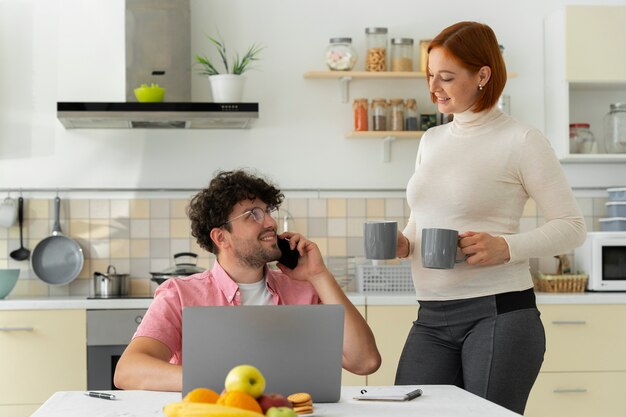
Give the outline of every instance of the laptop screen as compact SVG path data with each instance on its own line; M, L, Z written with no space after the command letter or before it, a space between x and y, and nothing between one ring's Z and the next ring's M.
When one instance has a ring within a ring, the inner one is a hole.
M265 377L266 383L265 393L279 393L285 396L298 392L310 392L314 402L336 402L340 398L342 359L344 311L342 305L290 305L286 306L227 306L187 307L183 309L183 396L194 388L201 387L209 388L219 393L224 389L224 383L227 373L236 365L247 364L257 367Z

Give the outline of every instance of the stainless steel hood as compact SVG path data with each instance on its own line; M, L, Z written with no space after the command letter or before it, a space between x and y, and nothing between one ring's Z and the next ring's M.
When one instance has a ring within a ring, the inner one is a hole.
M126 0L125 18L126 78L126 102L57 102L57 116L65 128L116 129L163 128L236 129L249 128L254 120L258 119L258 103L233 103L191 102L191 71L190 10L189 0ZM138 103L134 95L134 88L152 82L166 88L165 101L161 103Z
M91 128L127 129L146 128L174 128L183 129L187 128L210 129L236 129L249 128L252 122L258 118L258 103L138 103L58 102L57 107L57 116L65 128Z

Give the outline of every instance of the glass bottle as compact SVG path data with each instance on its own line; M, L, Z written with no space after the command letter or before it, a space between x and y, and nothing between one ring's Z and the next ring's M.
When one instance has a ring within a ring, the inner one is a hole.
M594 153L596 149L596 141L590 129L590 125L587 123L574 123L569 125L570 153Z
M354 113L354 131L368 131L368 100L365 98L354 99L353 107Z
M610 105L610 112L605 116L604 125L604 146L607 153L626 153L626 103L615 103Z
M387 58L387 28L379 27L370 27L365 29L366 37L367 58L366 59L366 71L380 72L388 70L386 62Z
M378 98L372 100L371 108L372 118L372 131L387 131L387 103L385 99Z
M389 123L390 129L392 131L404 131L404 100L400 98L390 99Z
M405 105L405 131L418 131L418 121L417 104L415 99L407 99Z
M330 70L337 71L350 71L354 66L357 59L357 54L355 50L352 46L352 39L348 37L339 37L337 38L331 38L327 47L325 56L326 64Z
M413 71L413 39L409 38L393 38L391 41L391 71Z

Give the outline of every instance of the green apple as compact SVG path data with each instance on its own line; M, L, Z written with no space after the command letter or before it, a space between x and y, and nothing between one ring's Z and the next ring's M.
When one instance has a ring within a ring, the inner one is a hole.
M266 417L297 417L297 413L291 408L287 407L270 407L266 412Z
M226 391L242 391L247 393L256 398L260 397L263 393L266 385L265 379L261 372L255 367L251 365L238 365L230 370L225 379L225 387Z

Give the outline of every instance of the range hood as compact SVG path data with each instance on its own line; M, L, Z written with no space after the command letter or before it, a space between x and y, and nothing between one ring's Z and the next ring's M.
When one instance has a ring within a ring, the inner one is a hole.
M189 0L125 0L126 95L126 102L57 102L57 117L65 128L115 129L160 128L238 129L249 128L254 120L258 119L258 103L231 103L191 102L191 78L190 61L191 57L190 12ZM165 101L160 103L138 103L134 95L134 87L152 83L158 84L166 89Z
M109 128L113 129L160 128L236 129L249 128L253 120L258 119L258 103L174 103L170 102L156 103L145 103L129 102L125 103L73 102L58 102L57 107L57 116L65 128Z

